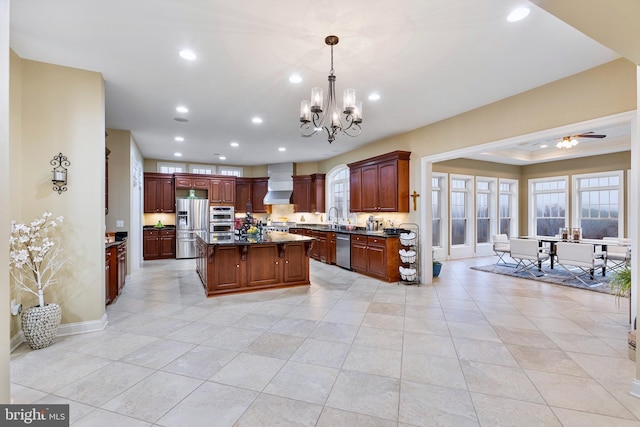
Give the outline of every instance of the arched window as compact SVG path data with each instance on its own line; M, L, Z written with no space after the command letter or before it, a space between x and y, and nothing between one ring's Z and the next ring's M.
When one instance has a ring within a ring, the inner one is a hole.
M327 175L327 194L326 198L327 214L331 215L331 219L334 219L335 211L328 212L330 208L335 207L338 212L337 216L341 219L347 219L349 212L349 168L345 165L339 165L330 171Z

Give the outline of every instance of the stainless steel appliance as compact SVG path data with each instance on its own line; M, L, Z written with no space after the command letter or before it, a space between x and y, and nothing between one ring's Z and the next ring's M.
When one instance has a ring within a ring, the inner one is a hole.
M180 259L189 258L195 258L196 254L196 233L204 231L208 231L208 213L209 199L185 198L183 199L176 199L176 258Z
M235 215L233 206L211 206L209 210L209 240L213 242L226 242L230 243L234 241Z
M290 228L295 227L297 223L293 222L275 222L275 221L268 225L267 226L263 228L268 231L275 231L288 232Z
M341 267L348 269L351 269L351 235L343 233L336 233L336 264Z

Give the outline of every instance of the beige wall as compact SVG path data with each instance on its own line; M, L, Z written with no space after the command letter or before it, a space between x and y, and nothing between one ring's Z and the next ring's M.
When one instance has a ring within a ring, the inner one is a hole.
M444 172L449 173L502 178L520 179L521 171L521 167L516 165L512 165L461 158L435 163L433 165L433 172Z
M45 301L59 303L63 309L62 324L100 320L104 314L104 163L104 83L101 74L87 71L21 59L12 55L11 94L17 94L16 100L11 99L10 112L12 122L22 122L18 135L12 133L11 148L20 152L21 162L11 166L11 174L18 184L19 197L12 202L20 205L15 220L30 221L47 211L64 216L62 244L65 265L58 275L59 284L45 297ZM52 191L50 159L62 152L72 164L68 167L68 190L62 194ZM23 296L22 301L27 306L35 304L32 298ZM18 331L12 327L12 336ZM12 74L19 68L19 74Z
M9 242L9 229L8 225L11 217L10 190L11 186L10 163L11 152L9 144L10 138L10 128L11 124L9 112L10 89L9 82L10 59L9 38L9 0L0 0L0 53L0 103L0 182L6 183L0 187L0 205L10 209L0 209L0 232L0 242ZM0 346L0 402L5 403L10 402L10 391L9 370L10 348L8 344L10 340L10 308L8 302L10 298L8 261L9 257L7 243L0 245L0 275L4 280L0 279L0 305Z
M131 161L130 156L131 132L126 130L107 129L108 135L106 139L106 146L111 152L109 156L109 209L108 213L105 217L105 224L107 232L124 231L130 231L131 227L131 206L130 202L131 174ZM124 227L119 228L115 226L118 219L124 221Z

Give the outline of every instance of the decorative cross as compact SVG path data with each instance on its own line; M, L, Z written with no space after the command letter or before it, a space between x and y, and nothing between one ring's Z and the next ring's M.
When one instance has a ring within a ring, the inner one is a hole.
M410 197L413 199L413 205L414 211L417 210L417 197L421 196L414 190L412 195L411 193Z

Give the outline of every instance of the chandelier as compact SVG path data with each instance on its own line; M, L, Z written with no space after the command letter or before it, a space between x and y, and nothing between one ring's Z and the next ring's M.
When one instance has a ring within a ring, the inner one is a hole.
M555 147L563 149L568 149L574 147L579 144L579 141L575 138L570 138L572 137L565 136L562 140L557 143Z
M333 142L339 132L354 138L361 133L362 111L362 102L356 102L355 89L344 89L342 114L338 106L335 91L335 83L336 79L333 66L333 48L339 41L338 37L334 35L325 37L325 43L331 47L331 69L328 77L329 85L327 96L323 104L323 92L321 88L315 86L311 91L311 100L301 101L300 118L301 124L300 128L302 136L308 137L322 131L326 132L329 144Z

